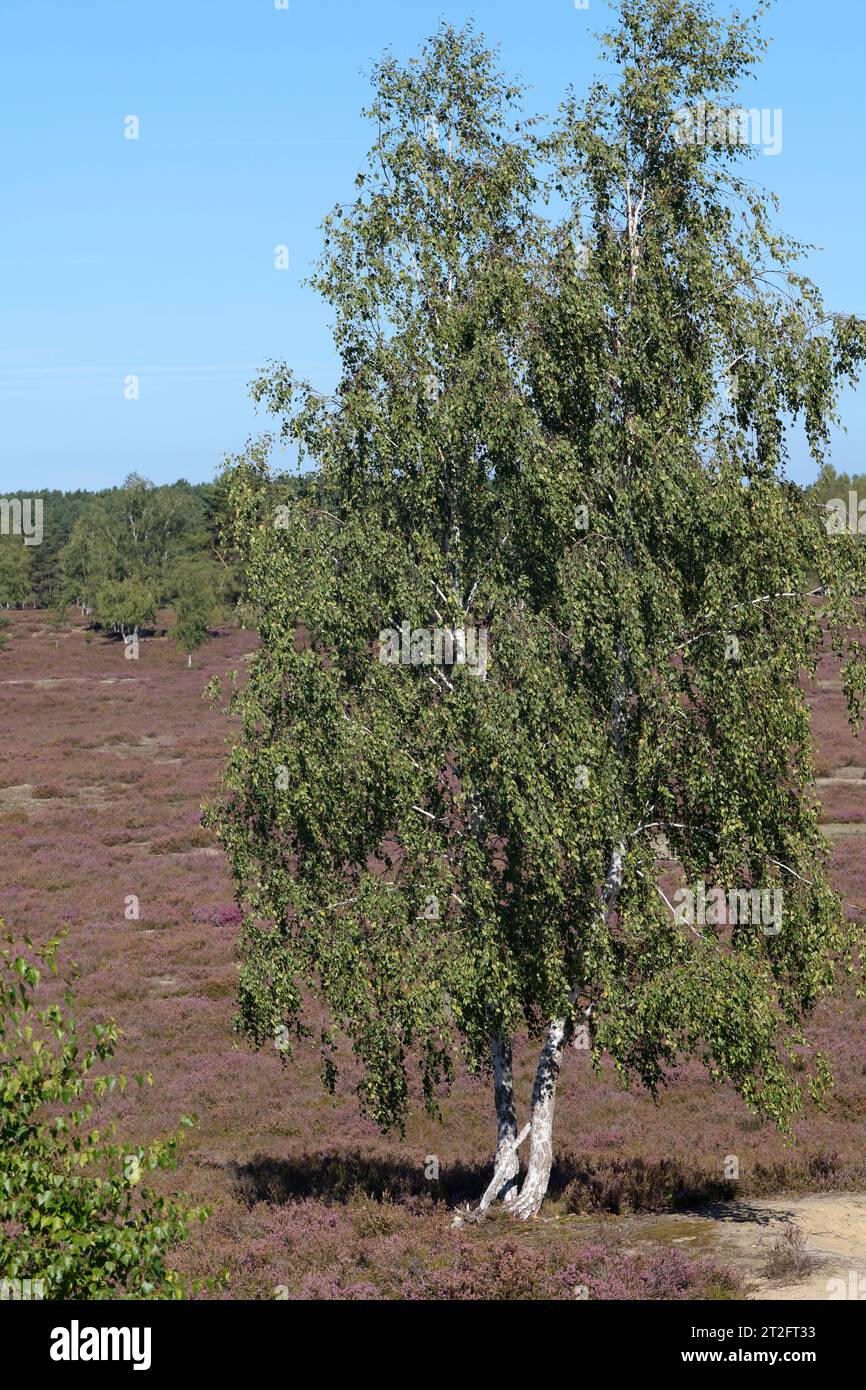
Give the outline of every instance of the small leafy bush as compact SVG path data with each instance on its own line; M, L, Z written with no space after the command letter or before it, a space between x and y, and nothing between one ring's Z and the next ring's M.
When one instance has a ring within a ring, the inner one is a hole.
M39 950L25 937L23 950L8 932L0 954L0 1279L40 1281L44 1298L92 1300L112 1298L169 1299L185 1297L184 1281L166 1265L169 1250L187 1236L190 1221L206 1219L206 1208L187 1209L149 1190L142 1181L146 1172L175 1168L178 1136L143 1147L112 1142L113 1125L103 1131L88 1127L95 1102L115 1090L124 1090L126 1077L104 1073L101 1067L114 1053L119 1032L113 1022L94 1025L87 1045L82 1041L76 1021L67 1013L73 996L67 980L62 1003L36 1004L43 966L56 974L57 938ZM137 1085L150 1084L151 1077L138 1075Z

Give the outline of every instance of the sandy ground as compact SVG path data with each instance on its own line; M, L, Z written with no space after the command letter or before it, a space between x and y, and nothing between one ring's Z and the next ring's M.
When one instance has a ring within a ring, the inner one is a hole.
M733 1201L703 1206L675 1213L604 1215L557 1215L550 1207L529 1223L512 1222L499 1207L493 1209L490 1218L512 1237L537 1247L569 1238L591 1241L611 1236L621 1243L622 1254L631 1255L669 1245L735 1270L740 1275L746 1299L757 1301L866 1301L866 1192L855 1192ZM773 1249L792 1227L801 1231L809 1267L802 1272L775 1279L765 1270Z
M697 1254L710 1255L737 1268L747 1280L751 1300L824 1301L855 1299L866 1301L866 1193L834 1193L790 1198L752 1199L702 1208L680 1214L622 1218L628 1223L634 1248L653 1241L676 1244ZM790 1226L797 1225L805 1238L805 1248L814 1264L804 1275L778 1280L769 1279L763 1270L772 1249Z

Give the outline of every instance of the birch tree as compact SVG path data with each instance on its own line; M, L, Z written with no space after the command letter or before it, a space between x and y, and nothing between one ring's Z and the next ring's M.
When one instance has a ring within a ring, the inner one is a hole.
M406 67L387 56L374 71L373 146L353 200L326 219L324 256L314 281L333 312L341 378L330 395L272 363L253 387L281 438L318 469L318 490L276 507L268 438L230 466L224 481L262 639L231 707L240 720L222 795L208 813L226 848L245 915L238 1024L254 1043L288 1053L304 1036L307 987L321 996L327 1021L318 1034L325 1084L335 1085L337 1036L346 1035L362 1065L361 1106L384 1129L403 1123L411 1101L406 1065L414 1058L430 1109L462 1060L492 1076L497 1129L491 1180L476 1214L500 1198L521 1219L538 1214L551 1176L555 1095L565 1047L572 1041L655 1094L672 1066L691 1055L782 1128L829 1084L827 1061L806 1048L808 1015L857 956L858 935L829 884L814 792L809 713L801 681L828 642L842 659L852 720L860 717L865 659L855 632L866 576L855 538L828 535L821 508L787 478L789 434L799 420L815 460L824 458L840 385L856 378L866 345L862 323L824 307L817 289L797 271L803 248L778 233L773 204L741 170L749 149L688 139L685 112L705 102L724 109L751 73L763 45L752 20L719 20L701 0L623 0L603 58L614 79L567 101L552 127L524 121L519 95L474 30L442 27ZM512 1082L512 1038L535 1038L541 1051L526 1124Z
M187 653L188 667L192 667L192 653L207 641L215 618L216 606L211 567L200 563L186 563L178 569L174 582L174 592L172 600L175 613L175 624L172 634L173 639L180 649Z

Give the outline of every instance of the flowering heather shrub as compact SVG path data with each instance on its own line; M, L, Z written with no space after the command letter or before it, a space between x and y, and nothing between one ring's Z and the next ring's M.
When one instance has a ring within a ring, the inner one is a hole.
M419 1171L404 1163L333 1150L279 1163L260 1155L234 1172L235 1191L251 1212L261 1234L245 1243L251 1257L244 1274L263 1278L266 1266L273 1270L274 1286L288 1288L290 1298L377 1298L472 1300L575 1299L576 1289L585 1288L590 1299L658 1299L738 1296L738 1277L722 1266L692 1260L674 1248L625 1253L617 1240L588 1241L561 1223L543 1250L525 1239L501 1238L502 1219L481 1233L450 1230L448 1212L455 1202L472 1200L481 1173L468 1165L449 1174L434 1197ZM273 1262L272 1244L263 1236L269 1226L287 1250L291 1273ZM259 1292L262 1283L254 1281L248 1292Z
M662 1300L701 1299L711 1287L716 1297L735 1294L739 1286L735 1275L719 1266L698 1264L676 1249L666 1249L625 1257L618 1245L600 1242L585 1243L570 1253L571 1259L527 1248L511 1240L505 1240L486 1250L465 1242L447 1267L420 1272L406 1279L400 1295L408 1299L508 1300L575 1299L583 1289L588 1300Z
M663 1159L653 1164L640 1157L625 1159L578 1159L559 1155L559 1171L570 1174L563 1195L564 1210L572 1213L605 1212L613 1213L672 1210L694 1202L730 1199L738 1194L738 1185L734 1182L710 1178L698 1168L673 1159Z
M214 843L214 837L200 827L193 830L152 842L150 848L150 852L157 855L177 853L185 853L193 849L211 847Z
M489 1238L449 1231L443 1240L444 1212L434 1207L426 1218L404 1219L399 1232L376 1242L369 1242L360 1259L379 1289L379 1296L413 1300L528 1300L691 1299L735 1297L742 1293L740 1281L732 1271L718 1264L693 1260L677 1249L659 1247L648 1251L625 1251L618 1239L594 1240L557 1229L558 1240L546 1240L543 1245L496 1234ZM309 1297L328 1278L345 1291L339 1296L356 1298L344 1254L343 1263L330 1271L306 1276L299 1288L300 1296Z
M165 1263L169 1250L186 1236L189 1221L206 1216L204 1208L187 1210L139 1185L144 1172L174 1168L176 1140L134 1148L111 1143L100 1131L87 1128L94 1101L125 1083L125 1077L92 1073L97 1064L111 1059L118 1035L113 1025L94 1025L92 1046L83 1049L76 1024L57 1004L37 1009L35 997L41 974L33 960L12 948L14 938L7 934L9 944L0 957L0 1279L39 1281L43 1296L56 1299L173 1298L183 1297L184 1281ZM35 955L54 971L56 941Z
M242 919L241 914L235 903L210 907L195 907L191 919L196 922L208 922L219 927L238 927Z
M542 1241L532 1233L502 1236L505 1220L492 1221L489 1227L463 1231L451 1230L448 1208L440 1203L411 1198L404 1202L376 1202L362 1195L333 1206L311 1199L278 1206L263 1202L251 1208L242 1232L231 1231L220 1217L208 1224L206 1237L195 1234L195 1247L207 1246L211 1264L225 1257L225 1239L241 1238L244 1252L233 1273L229 1297L360 1300L377 1299L429 1300L618 1299L716 1299L742 1296L742 1286L734 1272L711 1261L694 1260L676 1248L626 1249L616 1235L603 1239L588 1238L568 1221L557 1222Z

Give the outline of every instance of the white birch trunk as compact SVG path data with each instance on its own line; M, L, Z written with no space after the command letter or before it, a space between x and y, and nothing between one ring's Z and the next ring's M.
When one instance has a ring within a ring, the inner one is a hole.
M520 1219L528 1219L538 1215L547 1192L553 1161L553 1127L557 1084L561 1066L563 1050L569 1030L568 1020L564 1017L551 1021L546 1041L539 1060L533 1091L530 1130L530 1154L527 1174L519 1195L509 1208L511 1214ZM601 910L606 920L615 908L622 884L623 874L623 846L618 846L612 853L605 884ZM570 993L570 1003L574 1004L578 991L575 986Z
M494 1097L497 1125L497 1144L494 1162L494 1174L477 1207L466 1216L460 1215L455 1218L455 1224L463 1224L464 1219L476 1222L481 1221L489 1207L498 1199L510 1207L517 1195L519 1169L518 1148L528 1135L530 1126L526 1126L518 1137L516 1125L516 1107L514 1102L511 1039L495 1033L491 1038L491 1045L494 1079Z
M540 1057L533 1089L530 1129L530 1151L528 1171L519 1195L511 1207L512 1214L522 1220L538 1215L547 1191L553 1162L553 1125L557 1085L566 1033L566 1019L560 1018L551 1022L546 1041Z
M517 1121L513 1087L512 1054L511 1040L495 1034L492 1040L494 1082L494 1094L497 1125L497 1145L494 1166L494 1179L500 1180L502 1185L494 1192L494 1200L501 1200L508 1206L517 1196L519 1161L517 1153Z

